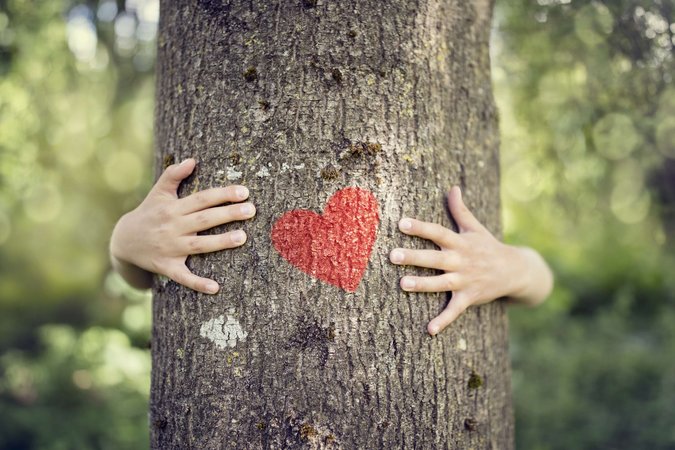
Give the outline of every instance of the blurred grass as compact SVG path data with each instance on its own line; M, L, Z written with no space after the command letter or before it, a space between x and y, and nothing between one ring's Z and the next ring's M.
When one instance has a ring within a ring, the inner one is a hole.
M494 86L501 117L504 220L507 241L539 248L554 268L558 281L553 297L538 309L511 309L511 342L519 449L675 448L675 260L673 253L675 186L675 91L673 84L673 0L632 0L573 2L566 0L498 0L492 47ZM134 291L108 269L107 241L115 219L138 203L151 184L153 68L158 1L0 0L0 351L0 449L146 448L149 373L150 295Z

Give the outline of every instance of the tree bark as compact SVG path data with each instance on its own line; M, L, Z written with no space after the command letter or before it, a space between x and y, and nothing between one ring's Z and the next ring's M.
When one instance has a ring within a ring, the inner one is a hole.
M198 159L197 172L181 187L181 196L213 186L246 184L258 211L254 220L213 229L212 233L243 227L250 238L242 248L193 257L188 262L193 272L216 279L223 287L216 296L198 294L165 279L155 281L152 348L151 441L152 449L291 448L513 448L513 428L505 306L501 301L471 309L434 339L425 332L426 323L445 307L451 294L408 294L397 286L403 274L432 274L424 269L396 267L387 258L393 247L434 248L431 243L402 235L396 224L405 215L452 226L445 207L445 192L452 183L462 185L466 202L493 233L500 233L497 117L492 97L488 47L492 7L491 0L343 1L315 0L162 1L159 38L156 123L157 167L189 157ZM289 263L272 244L272 229L287 211L302 209L320 214L336 191L352 187L373 193L379 220L365 273L354 289L319 280Z

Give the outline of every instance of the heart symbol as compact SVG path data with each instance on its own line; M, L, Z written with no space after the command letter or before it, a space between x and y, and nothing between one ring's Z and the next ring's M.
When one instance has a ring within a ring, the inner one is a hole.
M377 227L379 223L378 205L375 196L369 191L354 187L350 187L338 191L329 200L322 215L308 210L293 210L282 215L274 224L272 230L272 244L281 256L302 271L316 278L351 292L356 290L364 274L375 240Z

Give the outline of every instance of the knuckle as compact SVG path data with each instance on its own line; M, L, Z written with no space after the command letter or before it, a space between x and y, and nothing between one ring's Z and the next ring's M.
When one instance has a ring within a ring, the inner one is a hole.
M220 204L227 202L230 202L236 200L236 191L234 186L228 186L226 187L214 188L213 197L218 200L216 201Z
M233 199L237 198L237 191L238 185L229 185L229 186L221 188L221 196L227 199Z
M427 231L426 223L418 220L413 220L411 230L408 232L416 236L422 236L426 235Z
M193 237L188 240L188 248L193 252L198 252L202 250L203 246L201 241L202 240L197 237Z
M227 206L223 208L223 214L221 219L223 223L227 223L232 221L236 219L241 219L245 217L245 215L242 211L240 204L233 204Z
M157 218L163 223L164 223L170 220L172 216L170 209L166 206L162 206L157 209L156 215L157 213Z
M442 254L443 265L442 267L446 272L450 272L451 271L456 270L456 263L455 259L452 254L445 251Z
M178 270L175 270L169 273L169 277L177 283L183 285L184 285L184 280L185 276L184 276L183 272L182 272Z
M457 250L464 252L471 251L471 246L469 242L467 242L467 239L465 233L461 233L454 246Z
M158 240L153 240L153 241L149 243L149 247L152 253L152 254L159 255L166 255L167 253L164 243L165 241L162 239Z
M195 220L196 224L203 228L207 227L209 223L209 216L207 212L203 211L198 213L195 216Z
M435 256L435 265L438 269L446 271L450 271L452 268L452 266L450 258L444 253L446 252L438 251L436 255Z
M221 249L222 248L230 248L236 246L233 235L232 233L226 233L222 235L221 236L219 240Z
M207 203L208 197L208 195L206 191L202 191L195 193L193 199L195 203L199 205L203 205Z

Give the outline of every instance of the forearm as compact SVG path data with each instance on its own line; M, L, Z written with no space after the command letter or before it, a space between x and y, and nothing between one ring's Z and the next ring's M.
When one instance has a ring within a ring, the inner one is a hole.
M516 302L530 306L535 306L543 302L551 293L553 286L553 273L541 255L536 251L527 247L519 247L509 246L513 252L514 258L514 262L513 266L516 279L518 280L513 291L509 294L509 298Z

